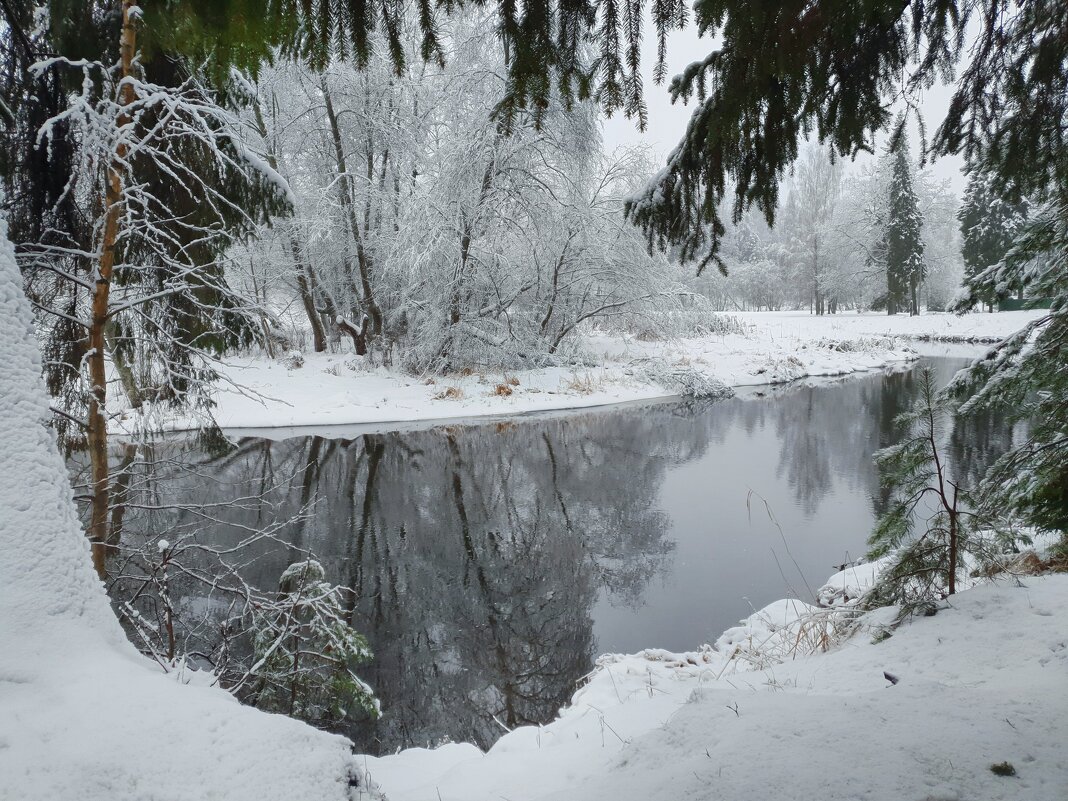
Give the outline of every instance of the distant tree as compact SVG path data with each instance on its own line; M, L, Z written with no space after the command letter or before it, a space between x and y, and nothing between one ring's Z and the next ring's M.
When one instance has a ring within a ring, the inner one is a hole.
M919 313L918 289L926 274L922 233L923 222L912 180L912 170L908 154L907 141L902 134L891 151L892 171L889 189L889 204L881 251L886 265L887 287L887 313L892 315L906 308L912 316Z
M999 181L987 173L973 171L970 176L958 217L962 239L962 255L965 265L965 279L972 282L982 273L1000 262L1009 250L1027 218L1028 206L1027 200L998 188ZM996 291L975 296L992 311L997 298ZM1022 286L1018 284L1014 289L1022 295Z
M816 315L836 312L838 299L837 288L831 278L831 268L835 258L834 217L840 189L842 171L841 162L833 162L822 148L812 146L798 162L780 222L789 233L787 247L795 260L796 268L807 286L811 308Z

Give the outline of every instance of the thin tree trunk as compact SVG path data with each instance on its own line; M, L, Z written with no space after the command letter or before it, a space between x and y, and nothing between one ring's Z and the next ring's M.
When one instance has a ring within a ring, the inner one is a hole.
M290 238L290 248L294 262L297 286L313 335L313 344L315 352L324 352L326 348L325 332L317 311L307 269L301 257L299 246L294 236Z
M324 352L326 348L325 332L315 306L310 265L306 265L301 256L300 245L291 230L288 243L293 261L298 291L312 330L314 352ZM260 135L266 144L268 138L268 133L260 104L258 100L253 104L254 118ZM279 163L273 146L268 148L267 158L269 166L277 172L279 168Z
M956 574L958 558L958 511L957 507L958 493L957 487L954 485L953 501L949 511L949 556L948 595L954 594L956 589Z
M91 322L89 328L89 349L86 359L90 382L88 409L87 441L92 471L92 500L89 529L93 564L101 579L106 578L106 560L109 520L109 478L107 425L105 415L106 396L105 329L108 323L110 286L117 253L119 224L123 203L122 169L128 153L128 147L124 138L120 137L113 159L107 170L107 184L104 195L104 229L92 300ZM123 0L123 23L120 36L121 76L124 81L132 76L136 42L136 29L133 9L137 7L137 0ZM126 82L120 90L119 103L124 109L134 101L133 87ZM115 121L120 131L133 123L124 110Z
M370 319L372 330L375 334L380 333L382 328L382 314L374 298L371 281L371 269L370 258L367 254L355 208L351 177L348 172L338 121L325 79L320 82L330 126L341 190L340 195L346 214L350 230L356 245L357 257L364 307Z
M470 253L470 248L473 236L474 220L464 213L460 245L460 260L453 286L450 304L450 321L452 325L458 324L461 318L460 309L460 293ZM496 163L496 155L494 152L485 168L480 190L478 201L475 208L475 216L486 199L492 186L492 180Z
M116 336L114 320L109 320L104 329L104 338L111 358L132 408L140 410L143 406L144 394L139 386L134 372L122 353Z

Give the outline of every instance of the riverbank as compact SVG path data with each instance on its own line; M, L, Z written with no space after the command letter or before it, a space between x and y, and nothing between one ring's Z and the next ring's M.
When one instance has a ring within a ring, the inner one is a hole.
M0 337L6 344L0 363L0 448L6 468L0 474L0 798L4 801L146 801L220 799L231 801L342 801L352 797L350 783L358 780L348 740L313 729L299 721L242 706L222 688L203 686L205 678L173 667L167 671L136 651L119 624L93 568L67 474L53 431L44 426L50 416L30 307L0 219Z
M822 652L824 640L834 640L835 612L794 601L777 601L723 634L712 647L680 655L652 649L635 655L602 657L590 679L553 724L519 728L503 736L487 753L465 743L407 750L386 758L358 757L388 801L538 801L564 799L670 801L680 798L871 799L1054 799L1068 794L1068 762L1062 750L1068 731L1066 620L1068 616L1068 575L1058 574L987 582L950 598L933 617L916 618L891 631L893 610L882 609L862 617L858 633ZM834 575L818 594L831 604L856 595L871 581L871 568L863 566ZM1000 776L991 767L1007 763L1014 775Z
M842 375L885 367L917 358L911 341L994 342L1014 332L1038 312L957 315L931 314L914 317L851 313L819 317L797 312L729 314L738 321L735 332L695 338L652 341L596 333L586 338L584 364L505 372L491 370L443 376L414 377L380 367L371 367L351 353L304 354L277 362L263 357L239 357L225 361L213 416L222 428L254 428L378 424L524 414L542 411L594 407L698 392L727 395L735 387L782 383L806 377ZM189 420L163 419L161 427L178 430L196 426ZM118 410L120 426L132 423L131 413Z

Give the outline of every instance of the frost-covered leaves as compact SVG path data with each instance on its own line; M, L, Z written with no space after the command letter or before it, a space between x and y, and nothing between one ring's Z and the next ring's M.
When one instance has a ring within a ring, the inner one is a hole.
M1026 424L1026 437L993 465L984 482L984 505L1021 512L1036 526L1068 532L1068 328L1068 201L1063 193L1039 207L1021 229L1015 242L1003 259L972 277L960 304L964 309L987 297L1001 297L1016 287L1022 288L1026 296L1052 299L1049 313L1032 321L1022 330L998 344L954 380L952 390L963 399L962 412L990 408Z
M372 689L356 675L355 669L373 657L365 638L350 627L344 614L342 589L325 581L325 571L317 561L310 559L289 566L280 577L278 598L255 605L252 615L254 662L245 679L251 692L251 703L263 709L285 713L323 727L335 726L349 716L364 715L376 718L382 713Z

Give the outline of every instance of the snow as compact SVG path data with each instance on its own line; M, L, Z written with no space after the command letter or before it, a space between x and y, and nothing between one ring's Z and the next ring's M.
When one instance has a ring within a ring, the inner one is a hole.
M518 414L616 404L672 396L682 387L717 382L730 387L780 383L810 376L832 376L880 368L917 358L912 340L975 341L1003 338L1041 311L967 315L927 314L916 317L850 313L820 317L798 312L733 314L743 324L739 333L649 342L623 336L594 333L583 341L593 366L565 367L420 378L381 368L367 368L363 359L348 353L290 353L280 362L261 357L235 357L222 366L214 416L222 428L278 428L337 425L377 425ZM167 428L196 427L192 420L164 420ZM117 387L110 396L122 400ZM130 411L124 424L135 422Z
M0 800L75 799L82 801L164 801L217 799L259 801L348 799L351 757L347 740L320 732L297 721L241 706L227 692L211 686L207 676L192 674L177 665L169 674L137 653L125 638L91 565L88 546L77 518L65 467L52 435L42 424L49 414L29 309L4 224L0 219L0 420L0 447L6 468L0 472L0 771Z
M657 651L602 657L594 674L556 721L544 727L524 727L507 734L484 755L472 746L448 745L433 751L414 749L383 758L359 758L391 801L527 801L557 799L672 801L682 798L854 801L858 799L1030 799L1048 801L1068 797L1068 757L1063 748L1068 726L1068 575L1059 574L983 584L953 597L936 616L915 618L878 643L871 635L886 628L895 610L878 610L865 618L859 633L826 653L786 647L797 640L796 622L813 610L797 602L777 602L752 616L711 647L683 655ZM754 665L720 646L739 644L738 635L760 639L783 658ZM864 582L871 571L845 570L830 583ZM1015 767L1016 777L997 777L989 767L1007 760Z
M889 316L884 313L871 312L861 313L849 312L833 315L815 316L802 312L753 312L731 313L738 319L760 325L778 336L842 338L891 336L915 340L927 340L953 342L994 343L1023 328L1026 324L1047 314L1049 310L1029 310L989 313L979 311L961 315L936 312L926 312L918 316L900 315Z
M116 621L92 568L61 456L42 422L49 415L29 312L12 252L0 226L0 448L8 466L0 479L0 799L322 801L367 796L348 787L349 776L365 768L391 801L586 799L770 798L779 799L1060 799L1068 796L1068 683L1068 575L1055 575L980 585L953 597L935 617L916 618L876 644L871 632L886 631L893 609L863 617L860 633L824 653L856 594L872 583L876 567L846 567L817 593L831 609L785 600L766 606L697 652L606 655L555 722L510 731L486 753L461 743L353 760L347 740L240 705L206 676L178 664L166 671L135 652ZM505 376L466 376L428 384L381 371L348 370L352 356L308 356L299 370L252 359L228 365L228 377L270 397L264 401L237 394L219 398L223 425L287 425L501 414L648 398L664 389L635 378L665 369L696 369L704 376L735 386L871 368L910 358L899 337L971 338L1000 335L1021 324L1021 313L963 318L808 317L784 314L753 319L750 333L658 343L593 336L589 343L604 365L584 370L554 368ZM995 776L991 764L1012 762L1016 777Z

